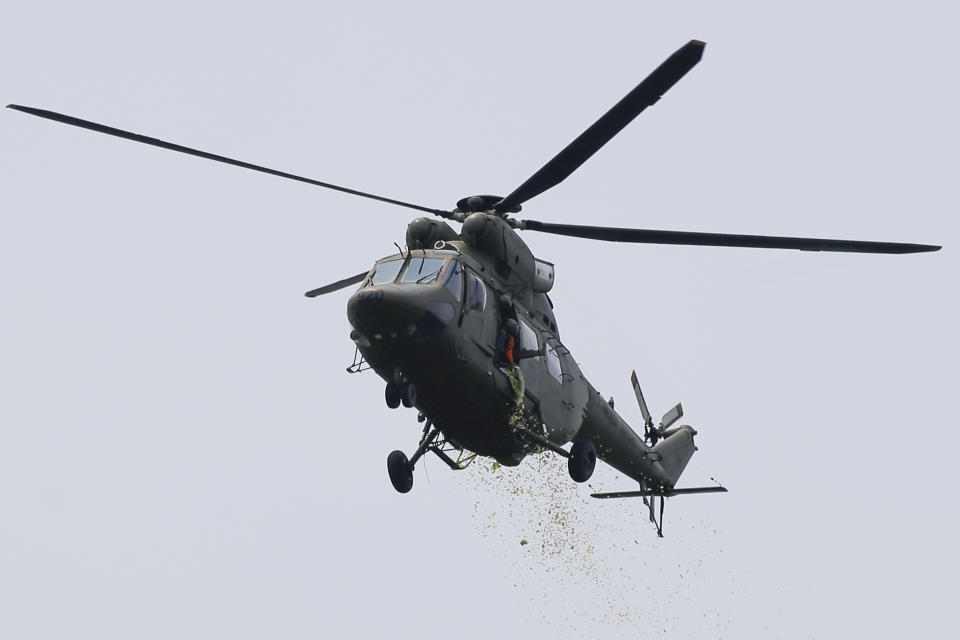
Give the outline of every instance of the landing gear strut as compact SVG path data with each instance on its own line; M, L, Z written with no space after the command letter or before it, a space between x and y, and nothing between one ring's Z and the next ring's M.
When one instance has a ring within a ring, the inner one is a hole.
M546 449L550 450L568 459L568 470L571 477L575 482L582 483L590 479L595 468L597 460L596 447L590 439L579 439L574 442L569 452L546 438L530 429L522 427L516 430L530 440Z
M430 447L440 434L439 430L432 427L432 423L427 419L420 444L409 461L402 451L396 450L390 453L387 460L388 473L392 484L399 493L406 493L410 491L413 485L413 472L416 463Z
M458 446L447 443L438 429L434 427L431 421L427 419L424 425L423 433L418 447L414 453L409 459L402 451L396 450L390 453L387 460L387 468L391 482L396 490L401 493L407 493L413 488L413 471L418 460L428 451L433 452L453 470L462 470L472 462L476 455L465 452ZM447 453L459 451L458 459L454 460Z

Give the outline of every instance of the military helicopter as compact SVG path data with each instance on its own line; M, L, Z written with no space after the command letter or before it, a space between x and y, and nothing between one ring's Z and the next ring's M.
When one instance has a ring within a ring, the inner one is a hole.
M936 251L940 246L900 243L632 229L550 223L512 217L529 200L562 182L646 108L654 104L702 59L705 43L694 39L677 50L603 116L506 197L483 195L462 198L453 210L436 209L339 186L221 156L45 110L10 104L9 108L78 127L412 209L435 216L415 218L406 229L406 248L377 261L372 269L305 293L310 298L360 284L346 306L356 350L351 372L373 369L385 382L385 404L415 408L424 427L417 448L410 457L400 450L388 454L388 476L398 493L411 491L415 464L430 452L458 471L478 455L492 457L502 465L517 466L527 455L549 450L567 458L569 474L574 482L587 482L599 458L639 484L639 490L591 494L596 498L643 497L658 534L662 536L664 498L678 495L727 491L723 486L679 488L677 482L694 452L696 431L689 425L673 426L684 414L679 403L655 426L634 371L631 381L644 420L643 435L638 435L589 382L562 341L549 295L555 276L554 265L535 257L518 232L535 231L603 241L897 254ZM459 234L447 221L461 223ZM659 521L655 510L656 498L660 499Z

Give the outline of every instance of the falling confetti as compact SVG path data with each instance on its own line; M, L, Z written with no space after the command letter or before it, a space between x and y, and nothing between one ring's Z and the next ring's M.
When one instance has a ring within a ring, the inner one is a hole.
M484 545L510 569L503 582L514 587L522 614L546 625L558 625L566 628L587 626L608 637L635 637L638 630L665 627L678 628L677 609L690 606L716 569L716 556L701 549L689 549L679 532L687 525L679 515L675 520L678 533L666 541L658 539L646 519L646 509L623 501L620 505L599 504L589 498L587 485L578 485L569 478L565 460L549 452L528 456L518 467L507 467L482 458L460 475L466 492L473 496L475 527ZM701 521L699 530L712 532L714 527ZM550 602L552 597L563 603L561 608Z

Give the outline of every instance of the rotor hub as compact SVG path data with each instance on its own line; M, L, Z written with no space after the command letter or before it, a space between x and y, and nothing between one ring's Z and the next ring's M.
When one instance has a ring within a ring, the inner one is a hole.
M503 200L503 197L492 195L474 195L462 199L457 202L457 207L454 213L464 213L487 212L493 211L496 205ZM505 213L516 213L520 211L522 207L518 205L513 209Z

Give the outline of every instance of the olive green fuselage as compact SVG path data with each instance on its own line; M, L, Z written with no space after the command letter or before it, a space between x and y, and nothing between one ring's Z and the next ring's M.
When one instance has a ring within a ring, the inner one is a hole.
M415 220L408 231L407 246L431 245L380 259L348 302L348 318L354 329L351 335L368 364L388 383L412 382L416 387L416 408L442 432L448 442L513 466L538 447L515 431L516 396L509 377L510 361L504 358L504 325L511 318L520 326L512 356L524 379L523 407L528 426L558 446L580 437L592 440L601 459L636 480L671 487L676 478L663 469L644 442L587 381L560 337L550 301L544 290L552 285L552 265L535 260L515 231L497 217L476 213L465 221L461 237L431 221L431 228Z

